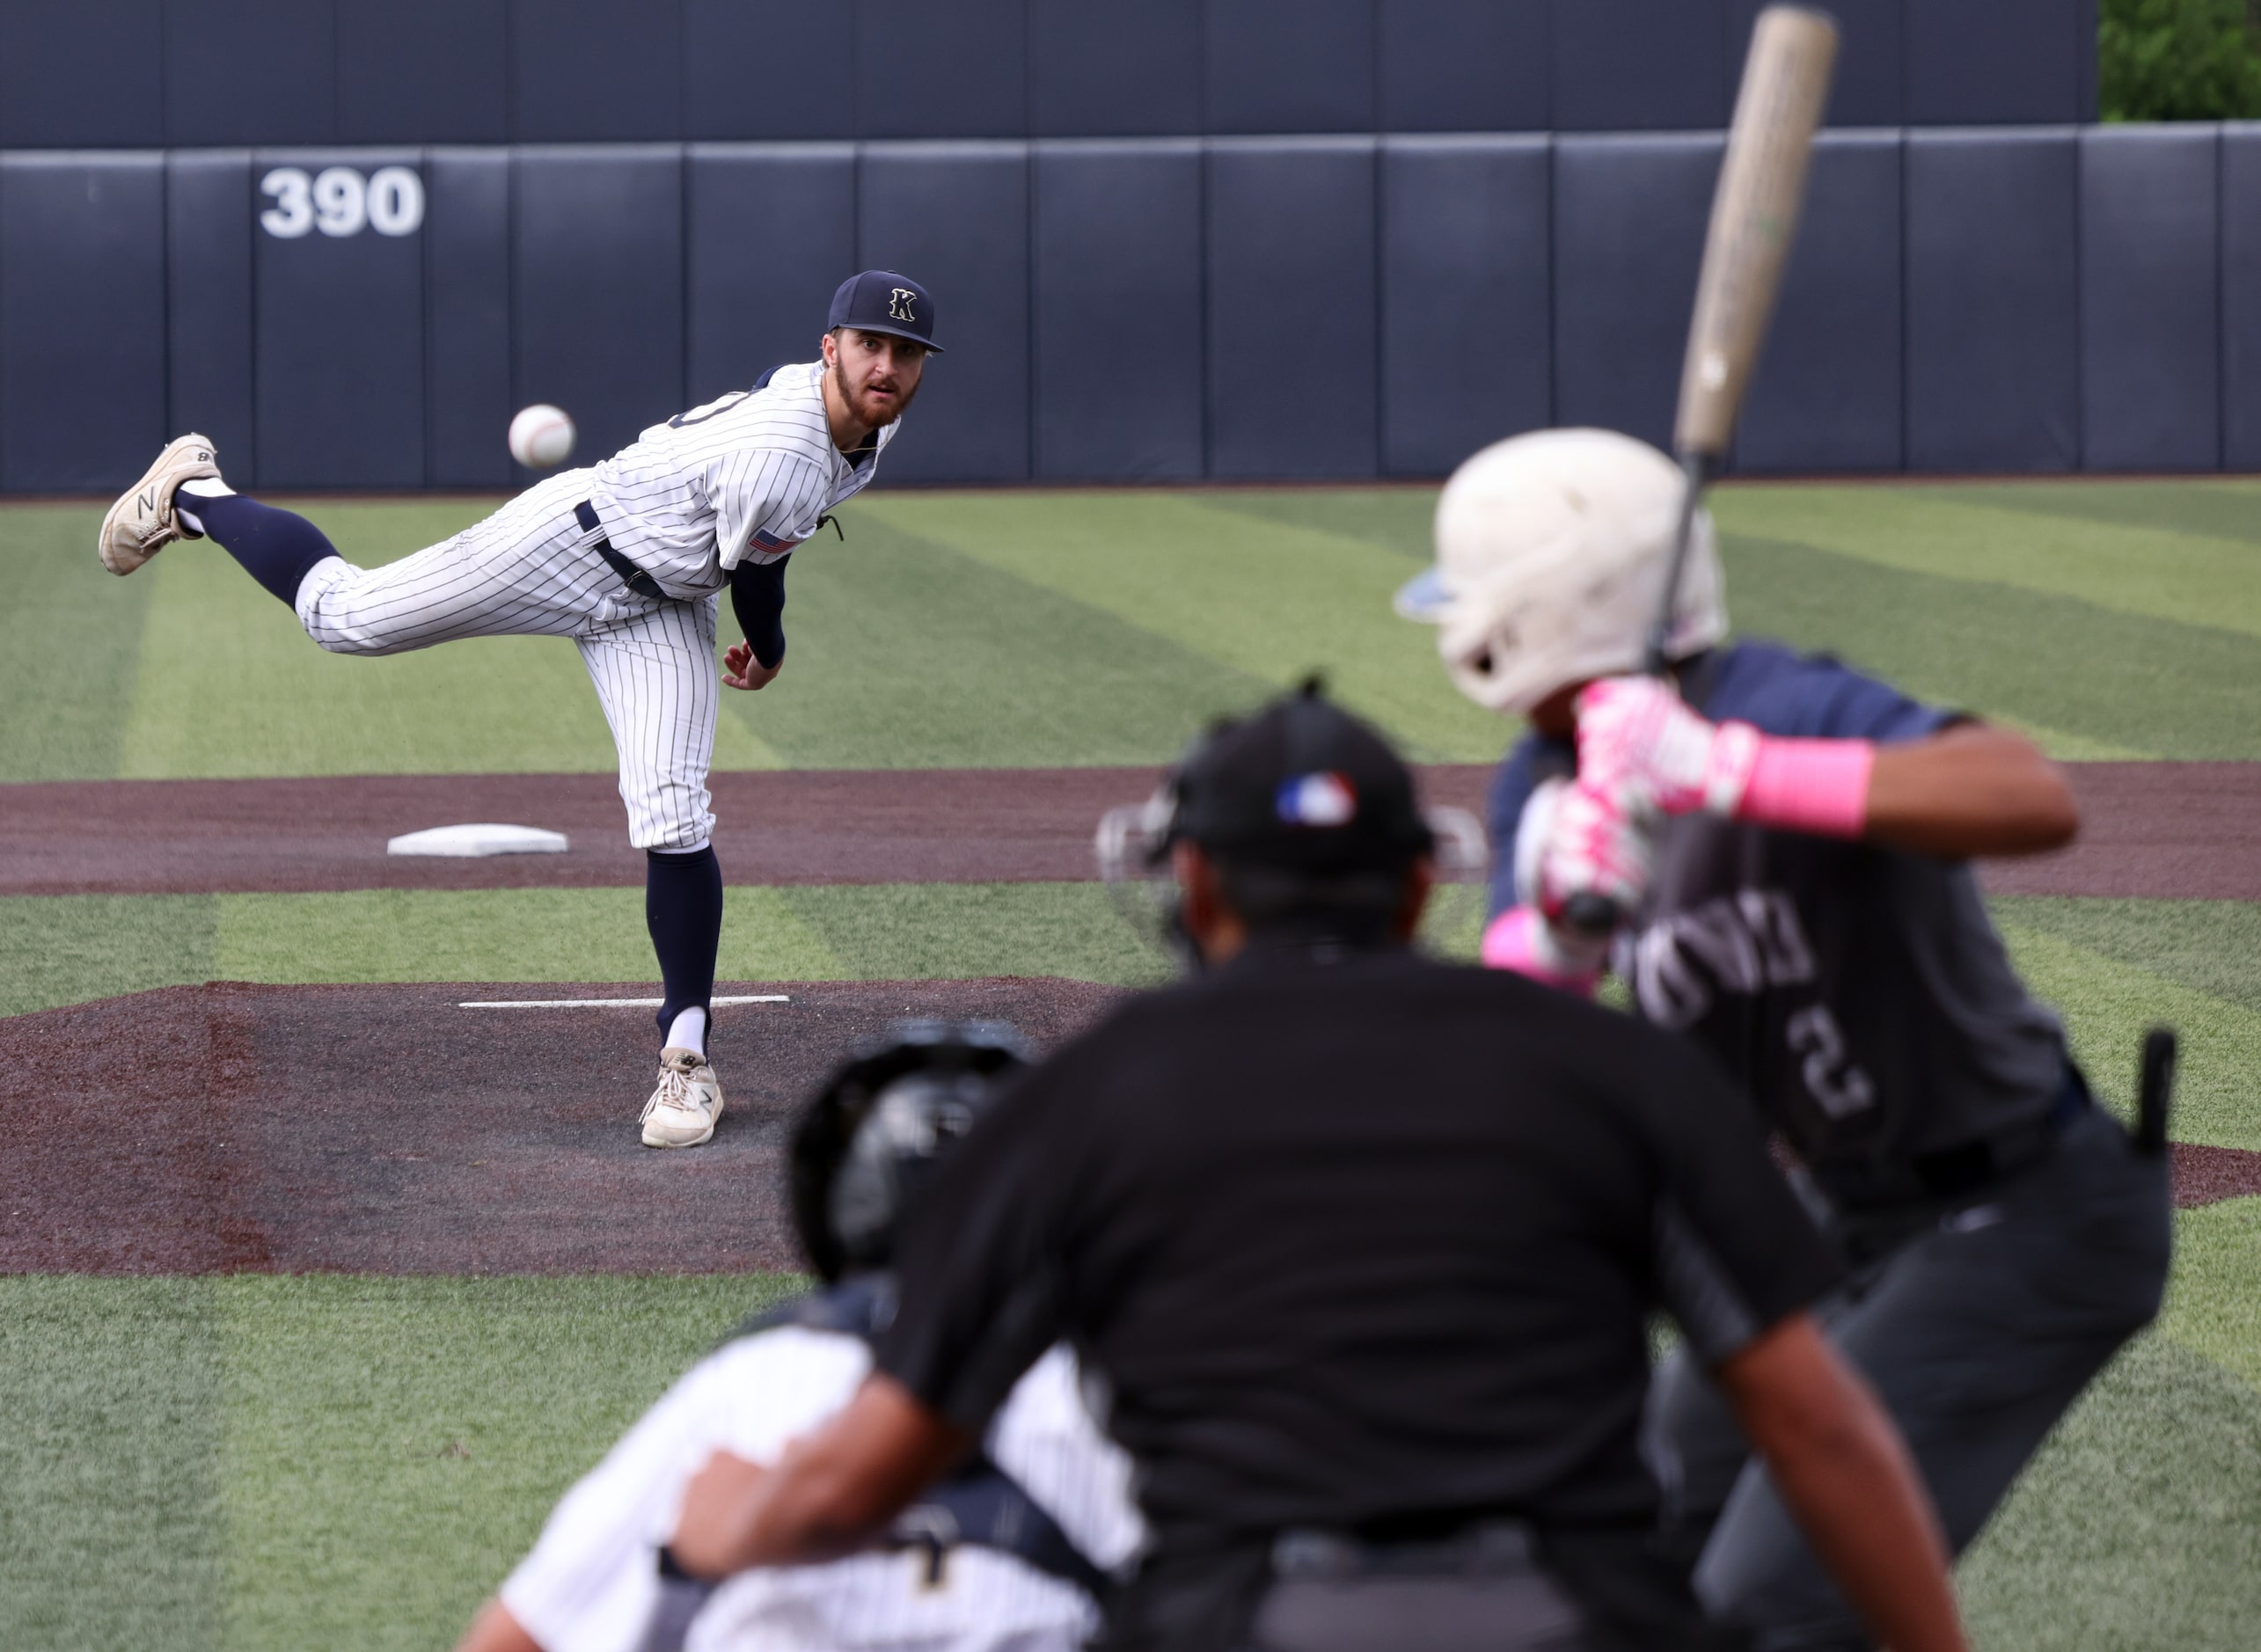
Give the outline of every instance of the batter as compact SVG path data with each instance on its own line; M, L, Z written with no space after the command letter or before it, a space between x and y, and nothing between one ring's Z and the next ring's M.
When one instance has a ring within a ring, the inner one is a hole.
M776 678L785 660L783 571L793 551L818 530L829 511L867 486L934 352L933 300L915 280L890 271L866 271L842 283L830 303L819 362L774 368L755 384L652 427L610 460L550 477L465 532L392 564L366 570L346 560L311 522L235 493L221 479L212 443L194 433L177 439L103 520L99 551L111 573L128 574L174 539L211 537L296 613L311 638L330 652L383 656L467 637L532 634L572 637L584 659L614 738L632 843L648 852L647 918L664 985L660 1077L640 1115L641 1141L653 1147L695 1146L710 1139L725 1102L706 1047L724 900L707 786L719 701L714 647L721 593L727 584L743 638L724 652L721 685L757 691Z

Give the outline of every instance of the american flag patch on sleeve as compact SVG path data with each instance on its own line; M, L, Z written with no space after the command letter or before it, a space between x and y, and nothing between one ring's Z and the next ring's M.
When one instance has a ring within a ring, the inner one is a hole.
M764 530L757 529L750 538L749 548L774 552L791 550L799 541L773 535Z

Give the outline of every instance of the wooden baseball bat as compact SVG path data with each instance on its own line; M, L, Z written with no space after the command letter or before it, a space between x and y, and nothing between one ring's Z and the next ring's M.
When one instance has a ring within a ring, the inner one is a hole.
M1812 142L1826 101L1838 44L1837 25L1826 14L1804 7L1778 4L1761 11L1756 20L1712 207L1684 363L1673 442L1686 477L1672 545L1654 620L1644 642L1642 670L1660 676L1667 671L1677 600L1704 482L1730 444L1739 406L1765 333L1802 204ZM1614 929L1620 915L1607 897L1583 893L1568 902L1564 920L1573 928L1597 935Z

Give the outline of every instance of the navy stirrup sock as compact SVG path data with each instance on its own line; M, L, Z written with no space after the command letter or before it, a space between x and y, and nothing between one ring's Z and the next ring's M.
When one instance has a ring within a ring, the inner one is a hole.
M707 1009L712 995L723 910L723 884L717 858L710 845L685 854L648 850L647 923L662 972L665 999L655 1019L664 1039L679 1012L690 1009Z
M318 527L295 514L267 506L238 493L212 497L189 493L179 500L202 525L205 534L223 546L257 581L295 610L298 588L314 565L339 553Z

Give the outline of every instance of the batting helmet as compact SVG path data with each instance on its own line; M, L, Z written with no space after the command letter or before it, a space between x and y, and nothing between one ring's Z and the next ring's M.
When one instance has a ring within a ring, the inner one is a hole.
M791 1143L787 1181L796 1229L813 1268L826 1281L888 1263L906 1202L931 1165L962 1139L992 1099L1002 1078L1027 1065L1027 1045L1014 1028L1003 1022L904 1021L891 1027L887 1042L861 1048L837 1070L801 1116Z
M1484 449L1460 465L1439 498L1435 522L1436 566L1399 590L1395 605L1401 615L1438 624L1439 653L1456 687L1474 702L1500 712L1526 713L1562 686L1637 669L1666 575L1684 483L1681 471L1664 453L1632 437L1600 429L1572 428L1524 434ZM1668 641L1668 658L1682 659L1723 640L1728 626L1715 533L1709 514L1699 508Z

